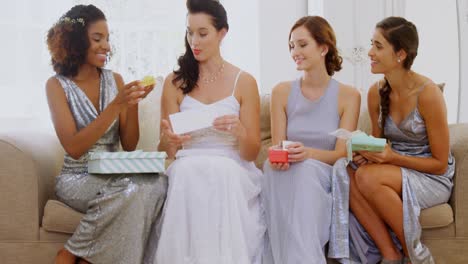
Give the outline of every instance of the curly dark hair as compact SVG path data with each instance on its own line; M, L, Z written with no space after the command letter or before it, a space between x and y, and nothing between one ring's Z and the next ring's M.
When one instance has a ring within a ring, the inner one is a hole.
M89 25L100 20L106 20L104 13L99 9L93 5L76 5L64 14L60 18L49 30L47 36L47 43L49 51L51 55L51 60L54 71L58 74L70 77L73 77L77 75L79 67L86 62L87 52L90 45L87 33Z
M403 66L406 70L410 70L415 58L416 59L419 42L418 34L416 26L411 22L401 17L388 17L377 23L376 28L379 29L384 38L392 45L394 51L397 52L401 50L405 51L407 55L403 62ZM380 96L380 124L382 132L382 136L385 136L384 131L386 119L389 114L390 108L390 94L392 89L387 79L385 79L385 82L382 88L378 87Z
M181 88L184 94L190 93L197 85L199 77L199 64L193 54L189 42L185 36L185 53L178 58L179 69L173 71L176 77L171 81L175 86L180 82L179 88ZM223 28L227 30L229 29L226 10L217 0L187 0L186 5L189 14L203 13L211 16L213 26L219 31Z
M342 67L341 65L343 60L339 54L336 45L336 39L335 34L332 28L328 22L323 18L319 16L306 16L301 18L295 23L291 29L289 34L288 43L291 37L292 32L297 28L301 26L305 27L316 42L320 45L324 45L328 46L328 52L325 58L325 64L328 75L331 76L336 72L340 71ZM290 50L292 48L289 46Z

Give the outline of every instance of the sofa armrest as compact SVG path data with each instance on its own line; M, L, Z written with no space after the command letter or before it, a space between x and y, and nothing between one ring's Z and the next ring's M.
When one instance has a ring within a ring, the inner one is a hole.
M454 187L450 201L450 203L454 211L456 230L456 237L468 237L468 160L468 123L463 124L454 124L449 126L450 132L450 140L451 150L455 158L456 163L454 183Z
M49 198L53 197L55 181L55 176L58 174L63 161L63 150L57 138L54 134L34 131L30 132L7 131L0 134L0 192L1 196L0 203L0 240L37 240L39 235L39 228L43 213L44 206Z

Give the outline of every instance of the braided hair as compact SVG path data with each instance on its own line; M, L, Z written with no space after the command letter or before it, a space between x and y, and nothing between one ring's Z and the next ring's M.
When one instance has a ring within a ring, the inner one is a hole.
M416 56L419 43L418 33L415 25L411 22L401 17L388 17L377 23L376 28L380 30L385 39L392 45L394 51L397 52L401 50L405 51L407 55L402 64L406 70L410 70ZM388 117L390 109L390 96L392 89L387 79L386 78L383 87L379 87L380 103L380 124L383 135L384 133L386 118Z

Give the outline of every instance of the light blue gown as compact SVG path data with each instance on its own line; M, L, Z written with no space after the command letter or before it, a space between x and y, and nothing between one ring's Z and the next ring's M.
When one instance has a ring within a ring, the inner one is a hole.
M264 181L262 195L266 216L268 239L263 264L297 264L310 263L319 264L326 263L324 248L329 239L332 201L331 194L331 184L332 166L317 160L309 159L302 162L292 163L289 169L285 171L272 170L268 161L264 164ZM303 96L300 86L300 79L292 82L287 105L287 140L301 142L307 147L325 150L331 150L335 148L336 138L328 134L339 128L340 119L338 111L338 100L339 84L336 80L331 79L323 96L315 101L310 100Z

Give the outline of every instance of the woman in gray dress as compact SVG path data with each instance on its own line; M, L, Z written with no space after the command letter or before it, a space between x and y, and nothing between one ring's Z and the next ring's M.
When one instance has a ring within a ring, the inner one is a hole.
M420 241L421 229L418 218L421 209L447 202L451 194L455 163L449 148L449 133L446 115L446 108L442 92L430 79L411 70L411 66L417 54L418 36L415 25L401 17L389 17L378 23L372 39L372 46L369 52L372 73L384 74L384 79L371 86L368 98L368 107L372 124L372 135L376 137L386 137L390 142L381 153L360 152L355 154L351 168L346 166L345 160L340 160L334 165L333 192L334 203L333 208L332 232L329 256L340 259L345 263L376 263L382 258L381 263L434 263L431 253ZM348 219L348 202L352 213Z
M47 81L46 88L50 111L57 135L66 153L62 170L56 181L56 193L59 200L85 214L74 233L57 255L55 263L75 263L78 258L81 263L142 263L149 235L158 233L150 231L154 222L158 220L165 197L167 186L166 178L158 175L89 175L87 169L88 152L93 151L118 151L120 142L125 151L134 150L139 138L138 111L138 103L152 90L153 86L141 87L137 81L125 85L120 75L103 68L110 50L109 41L109 32L104 14L94 6L79 5L69 9L48 32L47 41L51 56L54 70L57 74Z
M291 56L296 64L297 69L303 72L302 76L296 80L279 83L273 90L271 100L271 123L273 144L280 144L283 140L294 141L288 147L288 163L264 163L264 181L262 195L266 218L269 240L263 264L288 264L303 263L326 264L324 248L329 238L332 200L331 195L331 182L332 166L336 160L346 155L345 140L337 139L329 133L341 128L352 130L356 129L360 105L360 94L356 89L338 82L332 76L341 69L342 60L338 53L333 30L326 20L317 16L308 16L298 20L292 28L289 37L289 45Z

